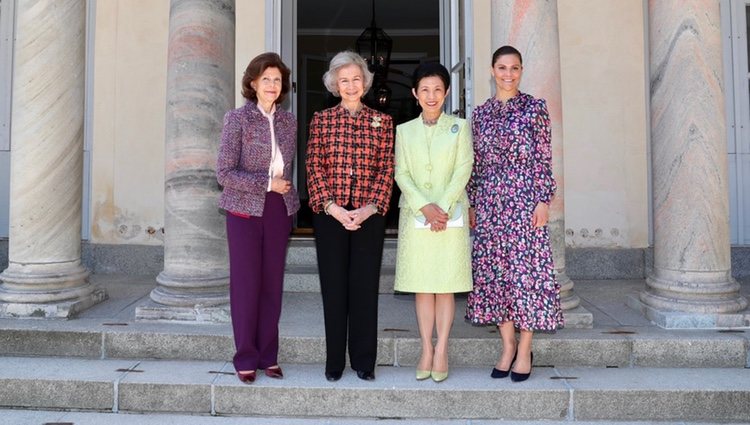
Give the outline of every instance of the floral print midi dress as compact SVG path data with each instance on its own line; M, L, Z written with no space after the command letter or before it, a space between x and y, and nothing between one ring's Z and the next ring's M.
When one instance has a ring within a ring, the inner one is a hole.
M533 211L538 202L549 203L557 187L551 171L551 139L550 120L545 101L523 93L519 93L505 103L493 98L475 109L472 119L472 126L475 160L471 178L467 188L470 201L476 212L476 224L472 253L472 261L474 288L467 300L466 319L474 324L500 324L510 319L518 329L551 331L563 327L559 285L556 281L548 228L531 226Z

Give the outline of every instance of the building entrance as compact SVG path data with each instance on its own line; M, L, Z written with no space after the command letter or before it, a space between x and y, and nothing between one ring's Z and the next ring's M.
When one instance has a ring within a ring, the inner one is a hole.
M284 59L293 69L293 82L295 87L290 106L298 118L298 150L295 179L300 193L302 207L297 217L295 233L303 235L311 233L312 213L307 204L308 199L304 159L308 134L308 125L314 112L336 105L339 99L327 92L322 83L322 76L327 69L329 60L337 53L343 50L356 50L357 40L373 22L373 4L374 8L374 23L393 41L386 72L378 77L378 100L375 94L376 89L371 89L365 100L367 104L391 115L396 125L414 118L420 113L411 92L411 74L418 64L425 61L442 61L441 14L444 6L441 2L432 0L416 0L408 2L397 0L354 0L330 0L323 2L312 0L293 0L283 7L281 48ZM396 234L398 214L397 202L400 193L395 185L390 210L387 217L387 234Z

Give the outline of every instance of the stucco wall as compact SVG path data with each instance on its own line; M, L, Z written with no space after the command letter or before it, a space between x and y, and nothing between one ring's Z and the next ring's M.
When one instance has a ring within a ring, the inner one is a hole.
M93 113L91 191L91 239L92 243L133 244L161 244L163 220L165 105L169 0L110 0L96 2L95 33Z
M491 55L498 46L493 46L491 37L492 21L492 9L490 1L480 1L474 0L472 15L473 23L473 63L474 69L473 76L474 102L475 106L484 103L494 92L494 83L491 72Z
M575 247L617 247L638 248L648 246L648 181L646 77L643 2L639 0L616 1L586 0L558 0L558 10L560 31L565 169L565 199L566 243ZM105 244L161 244L161 229L163 225L164 126L169 8L169 0L110 0L97 2L95 25L93 142L92 147L91 242ZM245 102L239 93L241 76L250 58L266 50L265 0L236 1L237 105ZM488 59L496 46L491 46L489 2L477 0L474 9L475 103L482 103L491 93Z
M649 245L648 144L646 53L644 8L642 0L612 1L590 0L558 0L558 7L562 86L564 150L566 245L574 247L645 247Z
M241 82L244 71L252 58L266 51L265 44L266 27L265 22L266 12L265 8L266 0L235 0L236 22L236 37L235 46L236 70L235 75L237 80L235 84L236 93L235 98L235 102L237 106L244 105L245 101L241 94Z

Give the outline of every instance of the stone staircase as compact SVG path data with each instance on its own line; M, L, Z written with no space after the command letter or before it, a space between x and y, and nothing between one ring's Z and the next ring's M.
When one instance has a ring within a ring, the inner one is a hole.
M496 329L470 326L461 320L465 299L459 296L450 349L451 375L443 384L413 379L420 346L413 311L413 297L392 293L392 270L388 272L388 261L395 258L395 246L386 247L380 303L377 380L362 382L349 370L339 382L329 384L323 376L325 352L321 304L310 260L315 251L311 241L295 242L288 259L287 285L281 322L280 362L287 376L278 382L261 375L254 385L244 385L233 375L231 327L227 324L134 322L134 308L147 300L154 277L95 275L91 278L106 288L111 298L71 321L0 320L0 409L69 410L110 413L110 418L139 413L174 413L204 416L237 416L274 419L275 423L382 423L388 418L400 424L450 421L450 425L544 421L550 423L606 423L610 421L698 421L750 423L750 331L746 329L665 331L652 325L624 304L626 296L643 288L643 281L576 281L576 291L595 318L592 329L564 329L554 334L537 334L534 344L535 366L531 379L523 383L489 379L489 372L497 357L499 345Z
M317 261L314 240L293 240L288 251L284 285L285 292L298 292L319 293L319 282L317 272ZM380 294L392 294L395 280L396 246L395 239L385 239L381 269L380 288Z

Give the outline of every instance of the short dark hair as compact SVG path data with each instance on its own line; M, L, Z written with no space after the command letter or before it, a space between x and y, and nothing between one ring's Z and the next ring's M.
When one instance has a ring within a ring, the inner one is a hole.
M427 77L437 76L443 81L446 91L450 88L450 75L447 69L441 64L437 62L423 62L414 70L412 81L412 88L416 90L421 80Z
M493 53L491 66L493 67L497 60L501 56L508 55L512 54L517 56L522 66L523 62L521 53L515 48L509 45L505 45L500 47Z
M282 86L280 94L275 103L278 104L282 103L290 89L290 70L283 62L278 54L271 52L267 52L259 55L252 59L245 70L242 80L242 96L251 101L257 102L257 95L256 91L250 84L259 77L267 68L275 68L279 69L282 79Z

